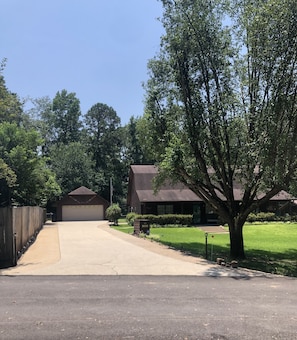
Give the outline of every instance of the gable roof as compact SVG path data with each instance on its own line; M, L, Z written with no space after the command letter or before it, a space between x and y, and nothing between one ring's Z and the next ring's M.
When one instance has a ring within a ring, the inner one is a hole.
M97 195L96 193L89 189L84 186L82 186L78 188L68 194L68 196L82 196L87 195L85 196Z
M140 202L195 202L202 201L195 193L180 182L173 184L172 185L169 181L164 183L156 193L154 192L153 187L153 178L157 175L158 171L157 167L153 165L131 165L130 180L131 181L133 176L134 191L135 190L137 195ZM129 188L130 190L133 188Z

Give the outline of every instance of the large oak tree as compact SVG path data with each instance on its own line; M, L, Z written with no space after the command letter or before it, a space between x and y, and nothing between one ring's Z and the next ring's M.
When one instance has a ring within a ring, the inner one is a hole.
M243 226L249 213L270 199L283 189L287 189L291 180L296 180L297 144L297 108L296 104L297 84L297 8L295 0L230 0L162 0L164 11L162 20L165 30L159 54L149 62L150 77L146 87L147 91L146 112L151 129L153 142L160 169L160 178L169 176L184 183L213 208L229 226L231 256L244 258ZM234 197L235 182L242 187L240 203Z

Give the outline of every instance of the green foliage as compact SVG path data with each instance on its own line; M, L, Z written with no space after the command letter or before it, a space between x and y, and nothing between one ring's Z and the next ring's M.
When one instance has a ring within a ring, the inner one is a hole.
M123 190L126 186L125 181L127 171L121 159L122 143L122 130L120 127L120 119L114 109L105 104L97 103L91 107L85 116L84 122L85 128L85 142L88 148L88 152L92 157L95 172L100 174L100 177L104 179L102 183L100 181L98 190L104 199L109 199L110 188L108 183L111 177L113 181L113 194L114 200L120 202L123 195Z
M258 205L265 203L283 189L287 189L290 181L296 179L297 159L297 65L296 61L297 37L296 5L295 0L244 1L210 0L179 1L162 0L164 11L162 22L165 29L159 54L148 63L150 77L147 83L146 114L147 124L150 128L151 151L158 161L161 179L168 178L181 181L207 202L230 227L230 250L233 255L244 257L242 227L247 217ZM239 183L243 189L240 205L235 201L234 190Z
M53 100L53 108L52 106L53 113L51 117L53 129L52 133L54 136L54 142L59 143L66 144L79 141L80 137L80 133L81 123L79 119L81 114L80 107L80 101L76 97L76 93L69 93L64 89L60 92L58 92Z
M53 107L53 103L51 99L48 96L35 99L31 99L32 106L27 113L32 127L38 130L44 142L42 146L42 153L47 156L49 149L56 141L57 136L56 135L56 130L55 126L56 122L56 118L54 113L52 109Z
M154 164L155 158L151 152L148 140L150 140L150 135L151 131L144 116L139 118L135 118L132 116L128 124L124 127L125 147L125 153L126 161L128 165L135 164Z
M115 158L119 155L120 149L120 138L119 133L120 119L117 115L114 109L106 105L107 104L98 103L93 105L86 115L84 120L86 129L88 136L88 142L89 148L93 155L94 160L96 169L105 168L111 165L113 159L108 159L113 153Z
M264 213L266 212L262 212L258 213L253 213L249 214L248 219L247 217L247 222L251 223L256 222L269 222L273 221L288 222L296 222L297 220L297 216L295 215L289 214L281 215L277 215L274 213L270 212Z
M94 189L95 176L93 162L85 147L82 143L78 142L73 142L66 145L65 144L55 145L50 148L51 169L53 170L56 175L58 183L61 187L62 193L64 195L79 187L83 185L89 188Z
M0 205L9 205L13 203L21 205L45 205L49 198L60 193L60 188L56 182L54 174L47 168L45 160L37 151L42 142L38 134L35 130L27 130L18 126L14 123L2 123L0 126L0 190L1 194L0 199Z
M259 222L272 221L276 221L278 219L275 213L269 213L271 212L265 213L266 212L261 212L259 213L253 213L249 214L248 219L247 217L247 222Z
M32 204L36 201L43 205L46 200L53 200L61 194L58 182L62 188L62 194L66 194L79 186L84 185L97 192L104 198L109 199L110 189L108 184L111 177L113 181L113 198L124 206L127 189L127 177L129 162L123 161L124 155L123 129L120 125L120 119L112 108L104 104L98 103L89 110L85 117L81 117L80 102L75 93L69 93L64 89L58 92L52 101L49 97L30 99L32 106L25 114L23 110L23 106L16 94L11 93L6 87L4 78L2 74L6 60L2 60L0 67L0 123L15 123L20 130L6 126L5 132L1 134L0 153L0 185L1 191L0 204L9 204L13 202L17 204Z
M55 176L49 169L46 164L46 159L42 157L40 152L43 141L36 130L36 126L30 120L23 112L23 106L16 94L11 93L6 87L2 72L4 65L3 63L0 68L0 205L5 206L13 204L18 205L38 205L45 206L48 200L60 194L60 188L56 181Z
M114 224L114 225L118 225L118 220L121 216L121 209L119 205L117 204L112 204L112 205L108 207L106 211L106 215L107 219L115 223Z
M23 109L23 105L20 100L16 94L9 91L6 86L4 77L3 77L2 73L5 67L6 63L6 59L3 59L0 65L0 123L5 122L15 123L19 125L22 120Z
M13 188L16 184L17 178L15 172L6 164L2 158L0 158L0 181L3 180L6 184L8 188Z
M127 221L129 225L133 225L135 219L148 219L151 225L160 226L177 225L188 226L192 225L192 221L193 217L192 215L170 214L160 215L154 215L150 214L148 215L142 215L133 213L129 213L126 217Z
M134 221L137 217L138 215L135 213L131 212L126 215L126 220L128 224L128 225L132 226L134 225Z

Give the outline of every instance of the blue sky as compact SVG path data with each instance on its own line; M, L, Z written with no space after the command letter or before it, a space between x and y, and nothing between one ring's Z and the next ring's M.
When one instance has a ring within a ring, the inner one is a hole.
M83 115L95 104L101 102L114 108L121 119L122 125L127 124L131 116L139 116L143 114L145 92L141 83L147 80L147 62L156 55L159 49L161 36L163 32L162 26L157 18L162 16L162 4L157 0L0 0L1 9L0 14L0 60L7 57L7 63L4 73L6 84L9 90L16 93L22 98L30 97L35 98L48 96L52 99L58 91L65 89L69 92L74 92L81 103L81 108Z

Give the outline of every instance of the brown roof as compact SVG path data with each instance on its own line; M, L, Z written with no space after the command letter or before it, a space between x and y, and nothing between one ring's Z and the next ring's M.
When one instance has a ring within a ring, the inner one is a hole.
M196 194L180 182L173 184L169 182L164 183L161 187L159 191L157 191L155 195L153 188L153 178L157 175L158 171L157 167L153 165L132 165L131 170L133 174L134 180L135 189L140 202L187 202L196 202L203 201ZM241 184L237 182L233 182L234 190L234 197L236 201L242 200L243 194L243 190ZM284 191L282 191L270 199L275 200L283 201L292 200L293 198L290 194ZM219 197L223 199L222 195L218 193ZM259 199L264 195L259 195L258 198Z
M134 174L152 174L156 175L158 172L158 170L156 166L152 165L131 165L131 168Z
M290 194L283 190L281 191L276 195L274 196L269 200L274 201L281 201L294 200L294 197ZM261 197L261 194L259 198L261 198L263 195Z
M154 177L158 174L158 168L153 165L132 165L131 168L134 175L135 186L136 190L140 189L141 190L153 190L153 181ZM189 190L185 185L180 182L173 184L168 181L164 182L166 183L163 183L160 189L165 190L180 190L185 189Z
M68 196L79 196L77 195L81 196L86 195L88 196L93 195L97 195L96 193L89 189L84 186L82 186L78 188L68 194Z
M158 191L154 194L153 185L153 178L157 175L158 171L157 167L153 165L132 165L131 170L133 174L136 193L140 202L192 202L201 201L201 199L192 191L180 182L173 184L168 181L164 183Z
M136 192L138 196L140 202L191 202L202 201L196 194L189 189L181 189L183 190L171 188L173 189L167 190L159 190L155 195L153 191L154 190L137 190Z

